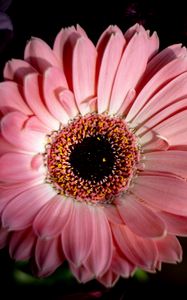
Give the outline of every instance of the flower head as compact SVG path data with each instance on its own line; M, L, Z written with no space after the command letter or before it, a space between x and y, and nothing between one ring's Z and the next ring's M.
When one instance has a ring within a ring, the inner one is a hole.
M5 81L0 84L1 133L0 138L0 206L1 224L0 243L2 247L8 244L11 257L17 260L32 259L37 276L48 276L67 259L74 276L82 283L95 278L108 287L113 285L120 276L129 277L137 267L151 272L161 268L162 262L176 263L181 260L182 251L176 235L187 235L187 136L186 132L187 124L186 96L187 92L187 62L186 49L178 45L173 45L158 53L159 41L156 33L151 34L141 26L136 24L123 34L117 26L109 26L101 36L95 47L80 26L62 29L56 38L52 49L43 41L37 38L32 38L25 48L24 60L12 60L7 63L4 70Z

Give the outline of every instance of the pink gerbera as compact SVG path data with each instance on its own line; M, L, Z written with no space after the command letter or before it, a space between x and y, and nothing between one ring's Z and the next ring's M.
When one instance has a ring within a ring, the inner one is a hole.
M137 267L152 272L160 268L162 262L176 263L181 260L182 252L181 247L175 235L187 235L187 229L187 51L180 44L171 46L158 53L159 41L156 33L151 34L141 26L136 24L123 35L118 26L111 26L101 35L96 48L80 26L62 29L56 38L52 49L43 41L37 38L32 38L25 48L24 60L12 60L7 63L4 70L5 81L0 84L1 133L0 140L0 196L1 229L0 240L1 246L8 244L11 257L17 260L28 260L32 258L35 272L38 276L48 276L67 259L74 275L81 283L95 278L106 286L112 286L120 276L129 277Z

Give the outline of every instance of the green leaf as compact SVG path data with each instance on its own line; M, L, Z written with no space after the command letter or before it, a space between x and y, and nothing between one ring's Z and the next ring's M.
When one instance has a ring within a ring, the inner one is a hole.
M138 281L145 282L149 280L149 278L148 274L144 271L140 269L137 269L134 275L134 276Z

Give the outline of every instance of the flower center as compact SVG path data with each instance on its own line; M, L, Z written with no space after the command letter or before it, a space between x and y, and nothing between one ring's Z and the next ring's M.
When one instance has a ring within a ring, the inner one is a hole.
M102 180L106 176L112 174L112 170L114 165L115 159L115 155L110 143L106 138L99 135L93 136L84 138L81 143L76 144L72 149L70 156L70 163L75 174L82 178L86 180L98 181Z
M139 154L136 138L128 128L126 123L119 117L112 117L105 115L90 114L88 115L79 117L74 120L57 132L53 132L50 136L46 149L46 162L48 170L47 179L57 189L58 193L72 197L80 201L95 203L111 202L115 195L127 189L132 178L136 170Z

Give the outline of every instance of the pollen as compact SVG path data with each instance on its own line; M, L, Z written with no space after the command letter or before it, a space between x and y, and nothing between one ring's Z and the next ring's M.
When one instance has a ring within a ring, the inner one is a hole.
M63 127L57 132L52 133L46 146L46 151L44 156L47 167L47 171L46 180L52 184L59 194L70 196L79 201L83 201L91 203L111 203L115 195L127 189L136 170L138 163L139 152L137 140L134 134L132 133L123 119L119 117L112 117L105 115L90 114L85 116L80 116L73 120L68 125Z

